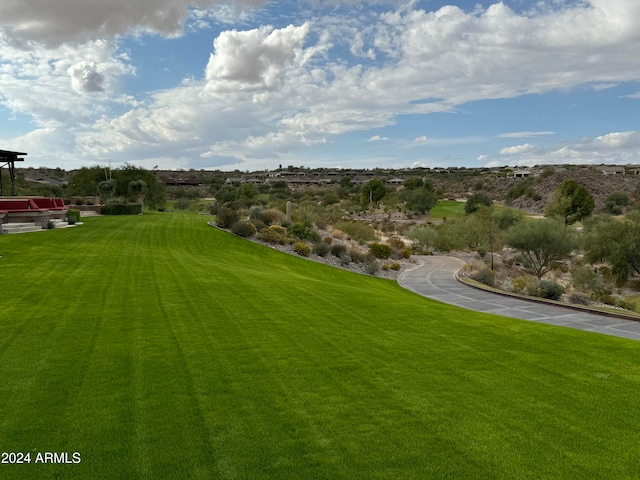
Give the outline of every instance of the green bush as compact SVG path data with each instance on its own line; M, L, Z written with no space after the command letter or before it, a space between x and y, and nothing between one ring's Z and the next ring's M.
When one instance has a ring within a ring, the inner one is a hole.
M331 250L331 254L336 257L341 257L346 254L347 250L347 247L343 244L336 244L332 246Z
M345 255L340 256L340 261L341 265L346 266L350 264L352 260L351 256L347 254L343 254Z
M291 239L286 235L284 228L277 226L272 226L262 229L257 235L258 239L274 244L278 244L283 245L292 243Z
M316 242L320 240L319 234L313 229L313 225L309 222L301 222L291 225L287 230L288 234L297 238L301 240L307 240Z
M483 269L472 275L471 278L474 280L489 286L493 287L495 283L495 273L488 269Z
M238 221L232 225L231 229L232 233L244 238L249 238L256 234L257 230L255 226L251 222L243 221Z
M542 298L554 300L560 300L565 290L562 286L554 282L550 281L541 281L538 286L537 295Z
M313 253L317 255L322 257L326 257L332 249L333 248L329 245L323 242L318 242L313 245L312 252Z
M67 212L67 220L70 225L74 225L76 223L80 221L80 210L74 209L69 209Z
M234 224L240 220L240 216L239 212L235 209L225 206L221 206L217 208L216 221L216 225L221 228L230 228Z
M193 201L187 198L180 198L174 202L174 209L183 211L189 209L189 208L193 203Z
M589 296L586 295L578 292L575 292L570 295L568 299L570 303L580 305L588 306L591 302Z
M309 245L305 243L301 242L296 242L298 243L295 243L293 248L294 252L301 256L306 257L308 257L311 251L311 249Z
M101 215L137 215L142 213L142 209L143 205L140 203L133 203L129 204L106 204L101 207Z
M368 255L354 249L350 249L348 253L354 263L364 263L367 261L367 257Z
M388 264L384 264L382 267L382 269L386 271L389 270L393 270L397 271L400 270L401 266L399 263L395 262L394 263Z
M406 248L404 248L401 252L401 256L405 259L409 259L411 255L411 253L410 249Z
M388 245L384 244L373 243L370 247L370 253L378 259L388 259L391 255L392 251L392 247Z
M376 237L375 230L369 225L363 222L353 221L345 221L337 224L336 228L349 235L354 240L362 244L369 241L375 241Z
M375 275L379 272L380 268L379 264L378 263L375 259L369 259L369 260L365 262L365 271L370 275Z

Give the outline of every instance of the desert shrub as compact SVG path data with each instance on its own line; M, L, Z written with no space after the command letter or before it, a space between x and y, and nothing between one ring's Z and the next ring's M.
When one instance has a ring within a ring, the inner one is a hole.
M414 227L406 232L406 237L410 239L413 243L415 248L418 252L422 252L428 249L433 246L436 240L437 234L435 230L429 227Z
M301 222L291 225L287 230L288 234L297 238L301 240L307 240L316 242L320 240L319 234L313 229L313 225L309 222Z
M353 239L362 244L369 241L375 241L376 237L375 230L369 225L363 222L353 221L345 221L337 224L336 228L348 234Z
M231 229L232 233L233 233L241 237L247 238L251 237L256 234L257 230L255 226L251 222L243 221L238 221L232 225Z
M401 266L399 263L395 262L393 263L389 263L383 264L382 269L386 271L389 270L393 270L397 271L400 270Z
M194 202L191 200L187 198L180 198L174 202L174 208L177 210L181 210L183 211L189 209L189 208Z
M636 306L632 303L627 302L621 299L618 299L615 304L615 306L616 306L623 309L631 311L636 311Z
M556 300L560 300L565 290L562 286L554 282L550 281L541 281L538 286L537 292L537 296L547 299Z
M278 244L283 245L291 243L290 238L286 234L284 228L277 226L271 226L263 229L257 234L257 238L264 241L274 244Z
M343 244L334 244L331 249L331 253L332 255L337 257L341 257L346 254L347 250L347 247Z
M348 253L354 263L364 263L367 259L367 254L361 252L355 249L350 249Z
M270 225L282 225L285 220L285 214L279 210L275 209L268 209L260 211L260 218L265 224Z
M512 280L512 282L513 290L517 292L522 292L526 289L527 285L527 279L524 277L520 276Z
M326 257L332 249L331 246L323 242L318 242L313 245L312 249L312 253L322 257Z
M379 272L380 268L379 264L378 263L375 259L369 259L369 260L365 262L365 271L370 275L375 275Z
M597 295L596 299L600 302L608 305L612 305L612 306L616 304L616 298L614 297L610 294L606 293L602 293L602 294Z
M341 265L346 266L350 264L352 260L351 256L347 254L343 254L345 255L340 256L340 261Z
M70 225L74 225L75 223L80 221L80 211L76 209L69 209L67 212L67 220Z
M134 203L132 204L106 204L101 207L101 215L134 215L141 214L143 205L139 203Z
M294 244L293 248L294 252L301 256L308 257L311 251L311 249L309 245L305 243L301 242L298 242Z
M479 282L489 286L493 287L495 282L495 273L488 269L484 269L477 272L471 276L472 279Z
M392 252L392 247L388 245L384 244L373 243L370 247L370 252L375 258L380 259L385 259L389 258Z
M267 227L267 226L262 220L258 219L252 219L251 222L256 228L256 229L258 232L263 230L263 229Z
M570 303L578 305L582 305L586 306L590 305L591 302L589 296L586 295L582 293L576 292L575 292L570 295L568 299Z
M606 289L603 280L602 276L592 269L584 267L577 267L572 270L572 282L575 287L583 291L588 292L597 296L598 294L606 293Z
M331 237L326 237L322 240L327 244L330 245L333 243L333 238Z
M407 247L406 246L404 242L404 241L397 237L390 237L387 242L388 245L392 248L399 251Z
M401 256L405 259L409 259L411 255L410 249L406 248L403 248L401 252Z
M230 228L234 224L240 220L240 216L239 212L235 209L231 208L227 206L220 206L217 211L216 218L216 225L221 228Z

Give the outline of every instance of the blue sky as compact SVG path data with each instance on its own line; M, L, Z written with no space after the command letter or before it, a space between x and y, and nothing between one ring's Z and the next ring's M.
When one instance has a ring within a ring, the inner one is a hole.
M149 168L184 169L260 170L289 165L334 168L412 167L627 163L640 165L640 3L636 0L506 0L502 2L438 1L239 0L86 0L79 5L75 0L26 0L0 3L0 149L28 152L26 165L74 169L84 165L131 163Z

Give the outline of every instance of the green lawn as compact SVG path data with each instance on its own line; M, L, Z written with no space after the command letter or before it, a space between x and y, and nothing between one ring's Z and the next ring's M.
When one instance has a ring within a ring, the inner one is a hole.
M474 313L424 299L398 287L395 282L348 273L259 246L206 226L207 217L186 213L164 213L130 217L87 218L85 225L70 229L0 237L0 272L0 451L11 452L80 452L82 461L75 465L0 465L0 478L156 479L213 478L282 479L567 478L639 478L640 342Z
M432 210L430 211L431 215L429 220L441 220L445 217L450 218L458 216L464 215L465 211L464 210L466 202L460 202L453 200L438 200L438 203L434 206Z

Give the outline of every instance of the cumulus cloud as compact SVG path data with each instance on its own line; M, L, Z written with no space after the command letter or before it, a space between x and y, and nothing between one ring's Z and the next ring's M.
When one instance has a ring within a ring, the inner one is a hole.
M267 26L247 31L227 31L220 34L214 41L214 51L206 68L206 78L210 89L215 91L235 89L272 89L281 84L288 68L300 67L308 58L302 46L310 25L306 23L298 27L291 25L280 30Z
M486 167L498 164L527 165L529 166L547 164L619 164L640 163L640 131L626 131L624 132L613 132L595 137L588 137L564 143L555 143L547 145L535 145L527 144L508 147L500 149L497 156L493 157L486 155L478 156L478 161L485 162Z
M189 14L189 7L206 8L219 4L232 5L241 8L245 6L259 6L264 4L264 0L134 0L84 0L80 2L73 0L42 1L38 0L0 1L0 29L4 30L10 37L22 41L34 41L54 45L58 45L65 42L84 42L101 38L119 36L135 30L144 30L168 36L174 36L180 33Z
M160 153L177 157L248 159L290 154L297 148L313 148L331 141L331 136L393 125L399 116L456 111L457 106L480 100L510 98L587 85L606 85L640 81L637 53L640 46L640 32L634 19L640 18L640 3L621 0L595 0L559 4L520 15L501 2L468 12L450 5L434 11L421 10L415 1L381 15L367 17L368 25L359 24L356 15L336 15L282 28L264 27L220 32L208 59L202 58L202 76L162 92L145 92L134 99L120 94L121 100L136 103L128 112L117 111L105 100L91 102L92 98L115 96L117 79L135 71L113 42L100 40L82 48L63 45L47 51L6 48L11 42L0 43L0 81L1 103L13 112L34 116L37 124L74 126L75 152L87 159L114 154L145 159ZM205 12L213 5L234 3L211 0L115 0L111 2L59 0L55 2L25 1L0 3L0 29L14 39L59 43L144 29L171 36L180 32L188 16L203 27L215 18L205 13L189 13L190 6ZM594 158L595 152L622 159L613 152L626 151L633 159L632 138L602 136L601 140L540 148L531 143L504 148L496 156L534 162L534 158ZM418 136L416 143L458 144L485 141L478 138L440 140ZM504 133L500 138L539 138L554 132L524 132ZM242 2L259 6L260 0ZM96 47L99 41L110 47Z
M71 78L72 88L80 93L104 92L104 88L105 76L100 72L97 64L92 61L83 61L68 68L68 72Z
M387 137L382 137L379 135L375 135L366 140L368 142L373 142L386 141L390 139Z

